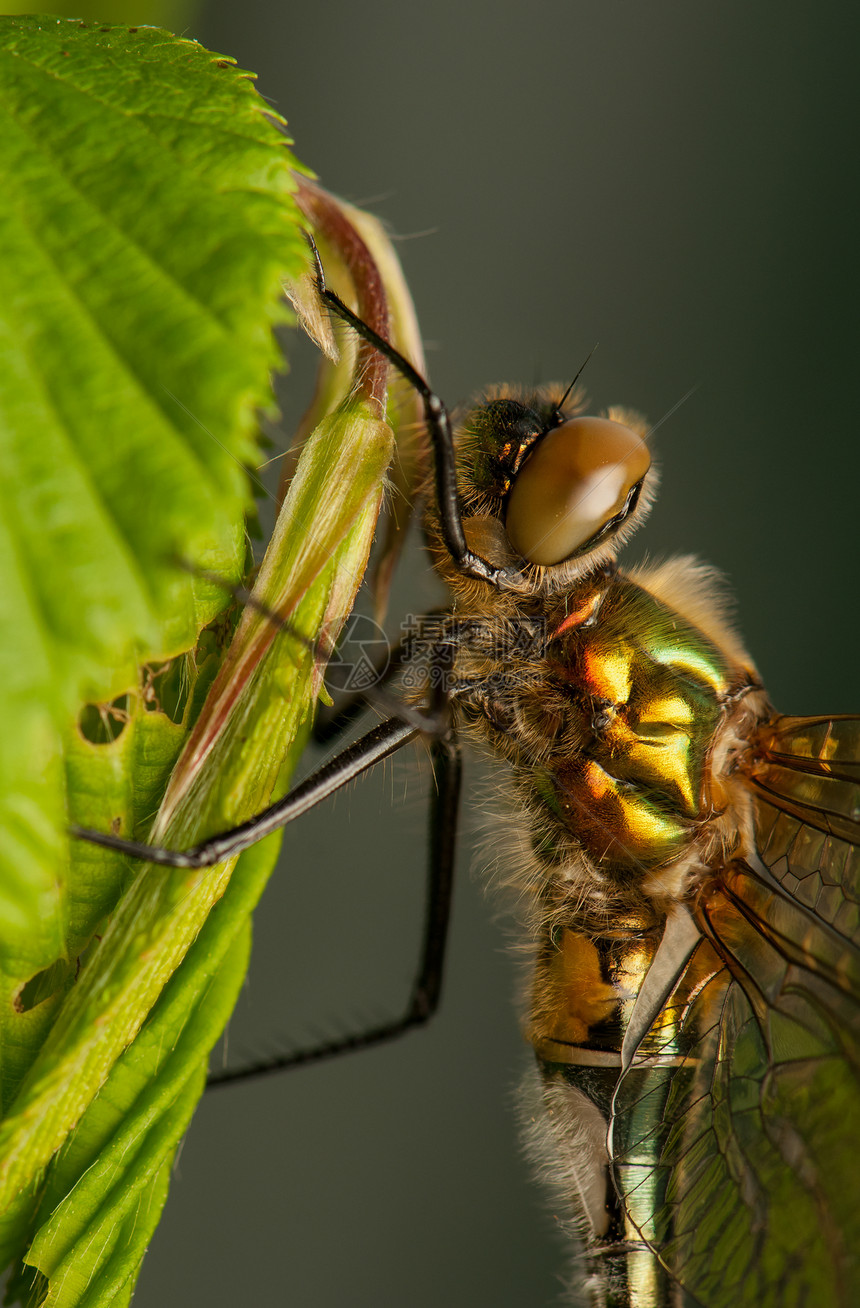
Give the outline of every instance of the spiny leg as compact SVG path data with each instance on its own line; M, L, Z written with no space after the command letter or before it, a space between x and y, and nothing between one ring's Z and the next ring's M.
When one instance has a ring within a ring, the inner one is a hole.
M214 1073L206 1081L209 1088L257 1078L390 1042L414 1028L427 1022L437 1010L441 991L451 903L456 845L456 829L461 781L460 750L451 735L435 739L431 748L436 784L430 806L430 830L425 918L420 962L407 1006L399 1016L356 1032L311 1046Z
M170 850L122 838L113 834L70 824L72 836L153 864L192 869L209 867L230 859L295 819L419 735L422 727L398 717L386 720L323 765L281 799L240 825L217 834L186 851Z
M391 1041L429 1020L437 1009L440 998L451 903L462 770L459 749L449 711L457 644L444 638L432 646L430 656L430 699L428 721L435 725L431 749L436 784L429 804L429 836L424 928L420 962L407 1007L398 1017L302 1050L291 1051L214 1074L207 1084L220 1085L279 1072Z
M455 565L464 574L487 582L498 589L506 589L519 582L519 572L506 568L499 568L469 549L464 533L457 481L456 458L449 414L443 402L412 364L387 341L365 323L333 292L327 288L321 261L313 239L307 234L316 265L317 284L320 297L330 309L384 356L419 394L423 402L427 427L433 447L436 491L443 539Z

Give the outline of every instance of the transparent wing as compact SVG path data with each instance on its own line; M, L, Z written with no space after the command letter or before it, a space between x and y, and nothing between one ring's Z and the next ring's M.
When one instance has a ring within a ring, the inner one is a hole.
M749 778L755 806L757 837L761 858L789 895L821 921L834 927L838 935L860 944L860 718L796 718L780 717L761 732Z
M729 864L703 889L695 913L704 935L649 1038L682 1062L667 1076L634 1064L618 1084L613 1117L613 1168L628 1220L678 1282L681 1301L711 1308L826 1308L860 1302L860 955L857 948L860 719L781 719L762 731L748 778L755 806L760 856Z

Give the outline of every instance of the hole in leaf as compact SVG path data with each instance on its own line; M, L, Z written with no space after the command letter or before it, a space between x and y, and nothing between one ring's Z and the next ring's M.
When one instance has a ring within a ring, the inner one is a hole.
M109 703L103 704L90 703L84 706L79 716L78 727L83 737L91 743L98 745L109 744L116 740L121 734L129 720L129 695L124 695Z
M145 665L143 669L142 688L142 695L144 706L147 712L162 712L177 724L181 724L185 714L190 691L190 680L188 662L186 656L180 656L164 663Z
M68 961L60 958L48 967L37 973L25 983L16 996L15 1007L18 1012L30 1011L65 987L70 977L72 969Z

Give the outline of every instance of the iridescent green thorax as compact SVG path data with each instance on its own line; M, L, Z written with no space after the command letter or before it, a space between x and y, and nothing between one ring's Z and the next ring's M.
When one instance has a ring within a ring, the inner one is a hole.
M569 690L571 712L580 715L584 748L553 759L548 770L554 810L600 869L627 873L638 867L645 869L677 856L699 820L708 815L707 760L725 699L747 676L701 632L630 579L618 575L576 598L575 606L556 623L547 656L548 676Z

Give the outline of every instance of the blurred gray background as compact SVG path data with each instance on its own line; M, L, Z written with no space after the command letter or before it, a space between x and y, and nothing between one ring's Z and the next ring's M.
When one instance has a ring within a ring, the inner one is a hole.
M728 574L747 642L780 709L801 713L856 710L857 305L855 103L857 15L847 3L690 5L687 1L455 4L212 2L186 31L259 75L258 89L289 119L299 155L332 190L381 214L396 234L427 344L433 383L452 404L491 381L570 378L595 341L601 342L585 378L595 407L626 402L658 421L693 385L698 389L656 433L664 484L656 510L628 555L695 552ZM521 1308L558 1301L566 1254L520 1152L512 1101L529 1059L516 1024L516 968L473 866L480 815L467 795L450 961L442 1013L431 1028L389 1048L207 1096L185 1141L162 1226L144 1266L135 1308L169 1304ZM287 832L282 863L257 918L254 967L229 1035L232 1058L390 1014L407 994L420 931L427 768L418 749ZM420 554L402 579L393 616L428 603L433 588Z

